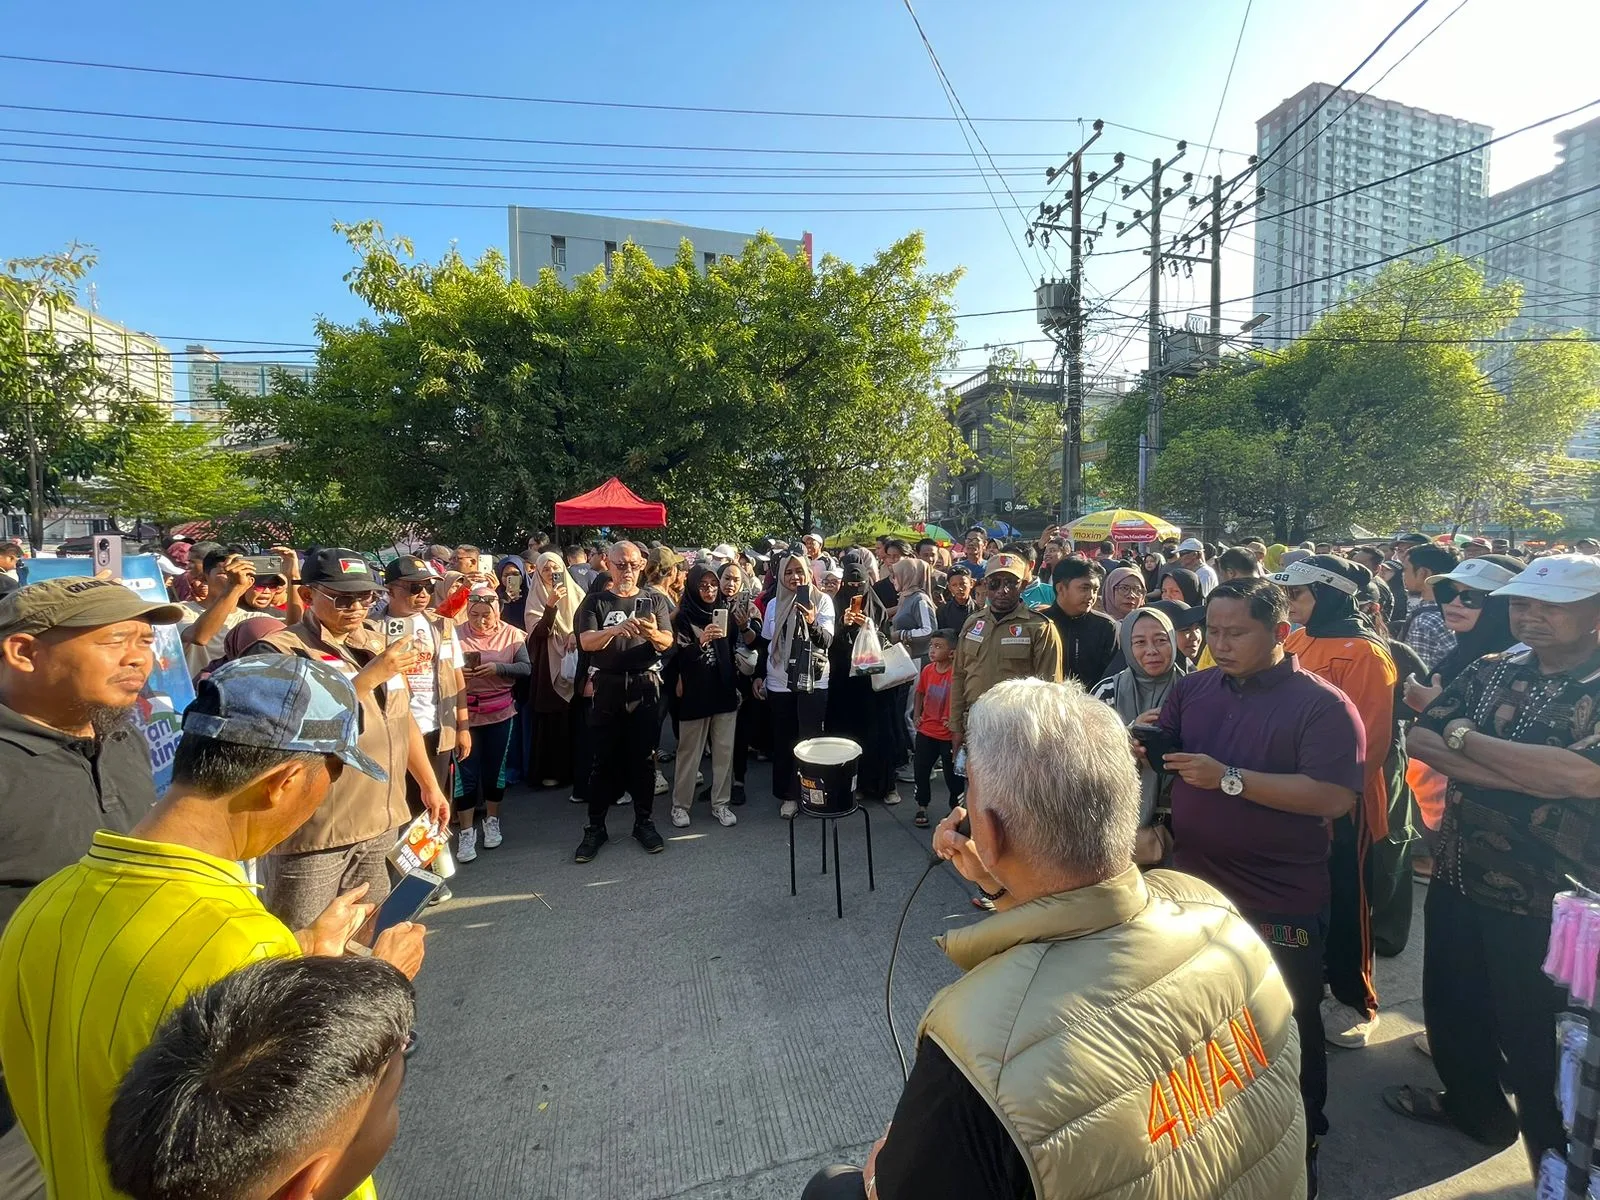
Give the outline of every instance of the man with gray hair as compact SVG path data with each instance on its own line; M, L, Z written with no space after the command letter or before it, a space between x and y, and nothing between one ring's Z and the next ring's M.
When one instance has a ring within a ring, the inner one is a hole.
M996 898L997 914L938 939L965 976L936 995L919 1025L917 1057L890 1127L869 1153L865 1170L831 1167L812 1179L802 1200L901 1200L1168 1196L1284 1199L1305 1194L1304 1120L1298 1085L1298 1047L1290 996L1267 949L1219 891L1171 870L1142 873L1130 861L1141 799L1138 777L1119 718L1075 684L1020 679L999 683L974 704L967 724L968 809L957 808L935 834L935 852Z

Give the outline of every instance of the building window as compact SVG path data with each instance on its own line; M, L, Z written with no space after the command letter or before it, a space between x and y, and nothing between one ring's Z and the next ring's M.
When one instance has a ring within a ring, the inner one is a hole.
M611 275L613 268L612 261L614 256L617 252L617 243L612 241L608 241L604 243L604 264L607 276Z
M564 271L567 265L566 250L566 238L552 235L550 240L551 246L551 264L557 271Z
M714 266L717 260L717 255L713 252L703 252L703 265L705 270L709 272Z

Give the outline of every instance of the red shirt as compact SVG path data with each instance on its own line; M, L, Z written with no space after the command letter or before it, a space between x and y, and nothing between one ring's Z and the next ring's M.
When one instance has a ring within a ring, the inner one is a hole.
M942 668L930 662L922 669L917 686L917 692L922 698L921 716L917 725L917 732L938 740L951 741L952 737L948 724L953 666L948 663Z

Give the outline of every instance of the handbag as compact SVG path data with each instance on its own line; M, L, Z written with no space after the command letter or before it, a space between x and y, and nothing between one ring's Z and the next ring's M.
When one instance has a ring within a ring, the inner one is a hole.
M747 647L737 647L733 653L734 664L741 675L752 677L756 674L759 659L759 654L757 650Z
M869 620L866 624L859 626L851 651L851 676L881 675L885 670L884 655L875 624Z
M914 681L918 676L918 668L905 646L897 643L886 648L882 654L883 668L882 673L874 675L871 680L874 691L886 691Z

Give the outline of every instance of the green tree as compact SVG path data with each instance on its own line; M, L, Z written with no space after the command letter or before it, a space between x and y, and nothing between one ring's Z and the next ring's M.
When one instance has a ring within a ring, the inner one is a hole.
M35 551L42 547L47 508L64 502L72 483L88 479L128 454L130 430L158 413L102 367L86 342L61 340L33 326L42 312L71 304L74 289L96 262L93 252L74 243L63 253L9 260L0 276L0 507L23 509L29 516L29 539Z
M942 410L935 374L955 340L949 298L956 276L926 273L920 234L903 239L860 268L827 257L814 267L763 236L703 273L686 242L673 265L659 268L639 248L626 244L608 266L565 285L551 270L529 285L507 280L503 258L492 250L472 264L452 250L436 264L416 262L411 244L370 223L340 228L360 260L346 279L375 315L354 325L319 324L318 369L309 384L281 378L274 396L230 398L231 434L242 443L275 444L267 489L331 499L345 522L499 545L517 544L533 528L549 528L554 502L616 474L641 494L666 502L677 540L747 537L770 528L905 508L912 482L949 454L956 436Z
M148 518L165 536L172 526L187 521L233 518L260 498L248 477L248 463L243 456L215 446L216 427L201 423L182 424L168 420L142 420L129 428L126 452L93 480L74 489L78 496L112 514L135 520Z
M1579 337L1484 350L1517 316L1520 294L1515 284L1489 286L1470 263L1442 255L1427 264L1396 262L1359 289L1280 354L1250 354L1166 387L1162 452L1146 486L1151 507L1218 533L1229 527L1270 530L1279 541L1341 530L1353 522L1377 528L1460 517L1490 495L1521 503L1537 474L1560 466L1560 449L1600 402L1600 348ZM1136 392L1101 419L1100 431L1109 449L1100 477L1120 494L1132 497L1137 484L1138 438L1145 425L1145 396ZM1505 359L1499 369L1484 370L1491 355Z
M1053 511L1059 502L1062 478L1063 418L1057 402L1015 387L991 407L986 451L979 455L986 471L994 478L1010 482L1015 500L1023 504ZM1037 363L1021 360L1015 349L1005 348L991 355L990 369L1016 372L1023 381L1034 382L1038 373Z

